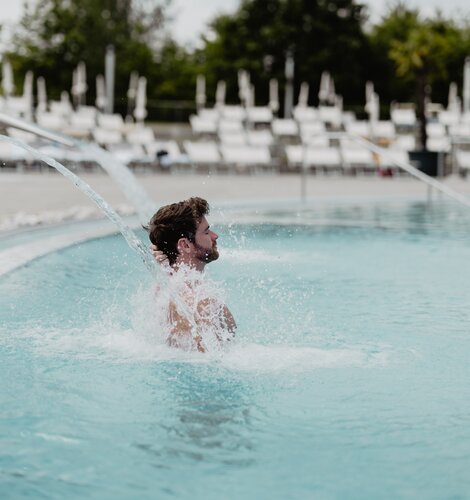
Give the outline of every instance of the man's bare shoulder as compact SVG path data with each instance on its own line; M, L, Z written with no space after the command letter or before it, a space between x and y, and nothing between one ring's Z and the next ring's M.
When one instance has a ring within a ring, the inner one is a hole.
M187 317L179 313L178 309L174 303L170 301L169 310L170 332L167 341L170 346L180 348L187 350L197 350L201 352L205 352L200 335L193 336L193 326Z

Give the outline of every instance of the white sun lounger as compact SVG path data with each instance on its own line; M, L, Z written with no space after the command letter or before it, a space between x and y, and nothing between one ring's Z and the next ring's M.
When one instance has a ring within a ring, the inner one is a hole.
M112 145L116 145L122 143L123 139L122 135L119 131L99 128L95 128L92 132L92 135L95 142L102 146L108 147Z
M326 128L324 123L319 121L311 121L307 122L300 122L300 134L302 142L306 144L312 142L316 142L316 144L321 144L326 148L329 144L329 138L325 135L321 135L326 133Z
M242 122L238 120L233 120L221 119L218 123L218 130L219 134L228 133L239 133L243 132L244 128Z
M371 151L363 147L358 143L341 139L340 148L342 160L342 167L344 172L356 172L359 170L375 170L377 166L373 155Z
M391 108L390 113L392 121L396 127L413 127L416 123L416 115L414 110L410 108Z
M47 129L57 131L63 131L67 124L67 123L63 116L58 114L53 113L49 113L43 112L45 113L39 113L36 118L38 125Z
M191 115L189 119L191 127L193 133L198 135L209 134L215 134L217 131L217 121L211 118L207 118L196 115Z
M246 110L247 121L254 124L259 123L264 123L268 124L272 122L273 118L273 114L271 109L266 106L259 106L257 107L251 107Z
M342 121L342 112L340 108L332 106L320 106L318 109L318 114L320 121L334 128L338 128L341 127Z
M239 146L247 144L247 137L244 131L237 131L233 132L219 132L218 136L221 144L228 145L237 145Z
M345 127L346 132L351 133L349 134L357 135L364 138L369 138L371 134L370 122L366 121L353 121L346 124Z
M274 138L270 130L264 129L258 130L251 130L247 131L247 141L249 145L254 146L270 146L274 144Z
M380 139L384 140L391 141L395 140L396 134L395 126L393 122L389 120L383 120L381 121L373 122L371 125L371 136L375 139Z
M24 165L24 164L32 162L33 156L28 152L20 147L1 140L0 143L0 169L5 167L18 168Z
M221 145L220 149L221 151L222 157L226 165L235 167L239 171L249 171L253 169L257 170L264 169L273 168L272 160L268 147L262 146L243 146Z
M97 123L100 128L109 130L113 130L121 132L125 131L126 127L123 119L120 114L97 114Z
M446 135L446 130L445 126L441 123L435 122L431 122L426 124L426 131L428 135L428 137L445 137Z
M312 107L308 107L296 106L293 112L294 119L301 124L308 122L313 122L318 120L318 113L317 109Z
M411 151L415 150L416 146L416 141L414 136L412 135L407 134L405 135L398 135L395 140L390 146L391 147L402 150Z
M323 169L325 172L330 171L339 171L341 164L341 158L339 150L337 148L329 147L317 147L297 145L288 145L285 149L288 167L295 167L312 168L316 170Z
M246 118L246 114L245 109L241 106L233 105L235 106L226 105L220 108L220 114L221 118L227 120L242 121Z
M154 141L145 145L145 148L149 156L153 161L157 160L162 167L170 167L176 164L188 164L188 157L182 154L177 142L173 140L168 140L166 141Z
M275 119L272 123L272 131L275 136L282 137L292 137L298 135L298 126L295 120L291 119Z
M212 141L200 142L184 141L183 145L188 157L190 163L195 169L202 168L207 168L210 170L220 165L222 160L216 143Z
M470 138L470 123L462 123L458 124L452 125L449 128L449 134L454 137L463 137Z
M145 145L152 144L155 140L154 131L149 127L137 126L127 132L126 137L127 141L131 144L141 145Z
M150 164L151 160L145 151L142 145L133 144L133 145L122 143L120 144L110 145L109 148L110 153L112 154L114 158L128 166L132 164L138 166L142 166Z
M464 173L467 174L470 169L470 151L458 150L456 150L455 155L456 164L459 170Z
M451 142L449 137L445 136L435 136L437 137L429 136L427 142L427 150L435 152L449 152L451 148Z

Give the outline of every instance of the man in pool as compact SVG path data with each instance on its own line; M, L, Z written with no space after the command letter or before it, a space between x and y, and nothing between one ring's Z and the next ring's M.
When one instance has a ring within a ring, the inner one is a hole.
M233 316L226 305L218 301L215 297L205 296L201 284L201 275L207 264L218 259L219 255L217 244L218 235L210 229L206 216L209 212L208 201L198 197L193 197L186 200L161 207L152 217L147 228L152 246L152 252L159 263L163 266L169 266L170 278L183 287L179 286L176 300L170 300L168 311L170 329L167 341L170 346L203 352L207 350L207 337L215 338L218 344L233 337L235 332L236 326Z

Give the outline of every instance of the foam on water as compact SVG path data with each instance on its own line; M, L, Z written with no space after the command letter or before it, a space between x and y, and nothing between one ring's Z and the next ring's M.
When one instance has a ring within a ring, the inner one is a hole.
M261 263L274 262L289 262L297 255L296 252L291 252L287 251L282 254L273 255L271 252L263 250L230 249L225 251L222 258L226 260L234 262L250 263L263 262Z
M15 339L10 338L8 342L20 342L28 349L42 356L101 360L113 363L133 363L152 362L159 363L173 361L197 364L212 364L238 372L271 373L277 372L298 373L321 369L354 367L361 368L368 368L387 365L390 361L392 354L399 355L388 349L369 349L352 345L341 348L318 348L285 344L265 345L235 340L221 349L202 354L195 351L185 351L173 348L161 341L153 342L140 332L107 323L96 323L83 329L71 328L56 329L37 327L14 333ZM7 342L3 335L3 343Z
M269 373L282 372L291 373L306 372L319 369L352 367L365 368L388 364L392 350L388 346L371 345L363 346L346 345L321 347L295 345L282 340L282 325L279 332L271 331L270 345L249 340L257 337L257 332L243 332L242 338L221 344L210 341L214 338L214 332L210 329L200 332L208 352L186 351L169 347L166 341L169 335L168 312L168 298L191 278L198 281L198 287L194 290L196 303L202 297L211 296L221 303L225 300L224 291L220 284L210 279L202 279L200 273L187 270L170 279L171 285L162 289L139 289L130 299L133 313L131 318L125 318L119 306L110 307L100 319L80 328L55 328L28 324L21 330L0 335L2 343L21 343L25 348L45 357L62 357L68 359L101 359L111 363L178 362L197 364L211 364L237 372Z

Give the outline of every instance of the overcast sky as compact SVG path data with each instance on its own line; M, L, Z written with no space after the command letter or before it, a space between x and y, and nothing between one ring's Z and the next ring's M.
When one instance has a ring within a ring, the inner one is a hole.
M174 18L172 29L173 36L181 43L190 44L196 43L204 29L207 22L220 13L229 13L235 11L239 4L239 0L173 0L173 4L170 12ZM433 14L437 8L441 8L445 15L457 16L461 18L465 16L470 16L470 2L466 0L407 0L406 4L411 7L417 7L426 15ZM0 11L0 24L6 22L10 25L18 20L21 14L24 0L0 0L2 4ZM392 2L388 0L361 0L369 7L373 22L378 20Z

